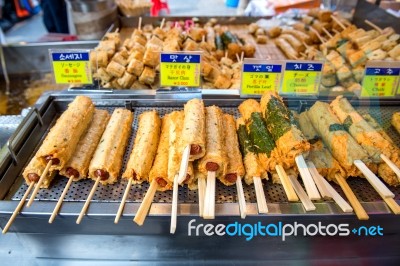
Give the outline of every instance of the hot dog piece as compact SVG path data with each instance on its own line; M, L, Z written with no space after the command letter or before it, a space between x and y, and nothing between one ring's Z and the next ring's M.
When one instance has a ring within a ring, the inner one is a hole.
M89 177L95 181L99 176L103 185L116 183L122 166L123 157L129 138L131 132L133 117L133 113L128 110L121 108L117 108L113 112L94 154L89 166Z
M188 145L191 147L189 161L193 161L202 157L203 157L206 151L206 139L205 116L205 111L204 104L202 100L196 99L192 99L185 104L184 109L184 117L182 137L182 146L185 147Z
M220 177L219 180L225 185L234 185L238 177L240 178L244 177L245 171L242 159L242 156L240 152L239 147L238 139L236 131L236 122L233 116L228 114L223 114L223 126L225 133L225 149L227 154L228 162L226 174L224 177Z
M32 181L33 182L38 182L40 177L45 169L45 166L38 159L36 155L31 159L31 160L24 170L23 172L23 176L27 184L30 185ZM40 188L48 188L56 173L56 171L49 171L48 173L41 184Z
M49 160L52 160L53 165L50 167L50 171L62 169L70 159L76 147L81 136L87 128L93 116L94 110L94 106L90 98L83 96L77 96L74 101L70 103L68 108L59 118L48 134L37 152L37 156L40 162L45 166Z
M224 146L224 140L223 121L222 112L220 108L216 106L210 106L206 108L206 146L207 148L205 156L199 160L199 169L203 174L207 175L208 171L212 171L216 172L216 177L224 176L226 174L227 164L227 159L226 152Z
M96 109L89 127L79 141L77 147L74 152L71 158L66 165L60 172L60 174L69 178L69 177L73 176L75 181L77 181L87 177L90 162L98 144L107 124L109 120L110 116L106 110L100 110Z
M169 181L168 176L168 164L169 142L169 123L170 125L169 113L162 118L161 124L161 131L160 138L157 150L153 164L149 174L149 180L150 184L156 178L158 185L158 191L164 191L172 189L172 182Z
M161 120L157 112L154 109L153 111L143 112L139 117L139 127L136 135L133 149L130 155L128 163L122 177L128 179L133 178L133 183L141 183L144 181L148 181L150 171L156 154L159 141L160 137Z

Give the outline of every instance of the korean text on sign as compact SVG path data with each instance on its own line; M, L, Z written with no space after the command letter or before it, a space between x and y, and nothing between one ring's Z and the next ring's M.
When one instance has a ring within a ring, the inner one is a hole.
M296 62L287 62L285 68L282 86L281 92L285 94L302 94L307 95L318 94L321 77L321 73L323 65L322 63Z
M242 78L241 83L241 95L261 95L267 91L277 91L279 87L281 77L282 65L276 64L246 64L246 62L243 66Z
M89 58L89 52L52 52L51 56L56 84L70 84L74 83L87 84L92 84L92 76L90 63Z
M387 68L381 67L383 68L373 67L366 67L364 78L362 84L361 97L394 97L396 93L396 89L399 82L399 78L400 68Z
M189 54L185 53L179 54L161 53L160 68L161 75L160 82L161 86L166 87L182 86L189 87L200 87L200 71L201 67L200 64L201 58L200 54Z

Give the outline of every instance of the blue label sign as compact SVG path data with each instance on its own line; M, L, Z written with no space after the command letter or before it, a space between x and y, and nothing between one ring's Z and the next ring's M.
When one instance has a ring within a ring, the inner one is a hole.
M282 65L264 64L244 64L243 69L244 72L259 72L276 73L280 73L282 69Z
M322 70L323 64L321 63L306 63L288 62L287 61L285 70L294 71L317 71L317 72Z
M88 61L89 59L89 52L68 52L66 53L52 53L52 57L53 61Z
M371 76L398 76L400 73L400 68L366 68L366 75Z
M198 54L186 54L188 53L182 54L178 54L162 53L161 56L161 62L164 63L200 63L200 57L202 57Z

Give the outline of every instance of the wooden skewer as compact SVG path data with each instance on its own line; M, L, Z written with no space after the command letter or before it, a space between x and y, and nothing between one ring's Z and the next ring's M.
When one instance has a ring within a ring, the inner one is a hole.
M117 224L119 222L120 218L122 215L124 209L125 203L130 191L130 189L132 185L133 178L129 178L128 183L123 196L117 213L115 218L114 223Z
M351 205L356 215L359 220L367 220L370 218L369 217L365 210L360 203L354 193L351 189L346 180L341 176L337 174L336 173L335 177L338 183L345 194Z
M306 189L308 196L311 200L319 200L322 198L321 197L316 186L312 177L308 169L307 165L303 156L299 155L300 156L295 157L295 161Z
M170 233L173 234L174 234L176 230L177 220L177 216L178 198L178 175L176 175L174 179L173 188L172 207L171 214L171 218Z
M142 18L143 17L139 17L138 28L139 32L141 30Z
M332 29L332 31L336 34L340 34L340 32L335 29Z
M320 175L315 166L313 163L314 162L307 162L308 170L309 168L312 178L313 176L314 181L317 186L322 198L327 199L331 199L332 197L322 180L323 177Z
M133 220L134 222L140 226L143 225L144 221L151 206L155 193L157 189L157 181L154 179L151 183L149 188Z
M161 24L160 25L160 29L162 29L164 25L165 21L165 18L163 18Z
M185 181L187 173L188 166L190 153L190 145L187 145L183 151L182 158L179 171L178 179L178 183L181 184Z
M331 17L343 30L346 29L345 25L337 18L336 17L332 15Z
M57 203L50 218L48 222L51 224L54 220L59 211L60 208L67 193L73 181L74 176L70 176L68 181Z
M32 182L31 183L15 209L12 215L7 223L3 229L2 233L4 234L7 233L10 227L14 221L16 217L17 216L24 205L27 198L33 188L35 184L36 183Z
M261 213L265 214L269 212L268 208L264 191L261 179L260 177L253 177L254 187L255 185L256 196L257 200L258 212Z
M235 54L236 56L236 58L238 62L241 62L241 59L237 53Z
M310 27L310 30L313 31L321 42L321 43L325 43L326 42L318 32L319 31L317 31L312 27Z
M370 26L374 29L378 31L380 33L384 32L383 31L382 29L375 24L370 21L366 19L367 20L364 20L365 23Z
M390 167L400 180L400 170L386 155L382 154L380 156L383 161Z
M284 169L281 165L276 165L275 169L281 181L283 187L288 199L288 201L293 202L299 201L299 199L296 194Z
M205 195L206 189L206 180L203 178L199 178L198 181L198 186L199 204L199 216L202 217L203 217L204 211Z
M215 217L215 197L216 177L216 172L212 171L208 171L207 178L207 184L206 189L205 200L203 216L204 219L214 219Z
M34 200L38 192L43 181L47 175L52 164L52 163L51 159L47 164L40 178L36 184L35 188L27 204L27 207L30 207Z
M400 207L397 203L393 198L387 198L381 197L383 198L385 202L389 207L395 215L399 215L400 213Z
M304 207L306 211L312 211L316 210L316 208L315 206L309 198L306 193L303 189L300 184L294 176L290 175L289 176L289 180L290 180L292 185Z
M354 165L361 171L368 181L380 195L386 198L394 198L394 196L395 196L377 176L360 160L354 160Z
M239 206L240 211L240 215L242 219L245 219L247 211L246 203L243 188L242 181L240 176L238 176L236 180L237 193Z
M323 26L322 29L327 36L331 38L333 38L333 36L328 32L330 31L326 30Z
M321 176L321 179L327 189L334 200L342 210L344 212L352 212L353 210L353 209L338 193L329 183L325 178Z
M244 58L244 52L241 52L241 58L240 62L243 62Z
M96 191L98 185L100 181L100 177L98 177L95 182L95 183L92 188L79 215L76 221L76 224L80 224L80 223L82 220L84 215L85 215L88 208L90 204L92 197L93 199L94 194Z

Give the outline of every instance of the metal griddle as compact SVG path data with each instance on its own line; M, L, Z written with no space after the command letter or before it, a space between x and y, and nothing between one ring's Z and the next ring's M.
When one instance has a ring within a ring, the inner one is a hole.
M80 225L76 225L75 221L94 183L91 179L73 183L66 196L59 215L51 226L47 222L67 181L66 177L56 176L49 189L41 189L34 202L30 208L24 208L9 231L18 233L26 237L26 241L40 242L43 246L49 238L57 239L62 235L75 243L77 247L71 247L68 241L68 251L57 251L57 256L73 258L77 258L76 249L80 246L93 244L94 238L90 238L90 243L76 237L81 235L112 238L117 235L116 245L122 244L121 249L125 248L120 236L134 237L140 235L144 245L138 248L144 252L162 238L166 242L179 238L176 248L185 248L193 238L187 237L187 224L192 218L200 222L204 222L198 215L197 191L191 191L184 187L179 187L179 200L177 234L169 239L169 226L172 196L172 191L156 193L149 215L142 227L135 225L132 221L148 188L148 183L132 186L120 223L116 226L113 221L126 186L126 180L119 180L116 184L105 186L99 185L87 213ZM145 111L156 109L161 116L174 110L182 109L185 102L192 97L202 97L207 106L215 104L221 107L223 111L238 116L237 106L245 99L222 91L217 94L213 92L184 92L180 94L158 93L147 91L115 91L101 94L97 92L78 92L70 91L44 96L40 100L43 104L36 107L38 111L31 111L11 139L11 152L0 159L0 225L4 226L27 188L21 176L21 172L35 152L56 119L66 108L76 95L85 94L92 98L97 108L106 109L111 113L116 107L125 107L134 111L133 131L124 158L124 168L130 154L137 129L139 115ZM315 202L317 209L313 212L306 212L300 203L289 203L281 185L263 181L270 213L266 215L258 215L254 187L243 184L248 213L246 220L240 220L235 186L227 187L218 182L216 189L216 219L208 222L213 223L269 221L303 221L307 223L315 221L345 221L351 224L360 224L354 214L345 213L332 201ZM397 224L398 220L365 179L352 177L348 182L371 217L367 223L379 221L383 224L392 222ZM400 137L390 126L390 115L398 109L397 102L391 100L382 103L374 102L351 101L360 113L369 113L381 123L397 145L400 145ZM286 103L292 110L303 111L315 102L316 98L286 99ZM206 249L207 238L202 238L195 241L206 241L198 246L198 254L206 254L218 251ZM51 254L43 255L44 248L40 245L34 248L34 254L42 256L54 256ZM389 187L396 196L396 200L400 200L400 188ZM337 191L345 198L339 186L331 182ZM397 235L399 229L391 226L392 234ZM123 254L123 258L137 258L130 254ZM271 254L257 254L265 258ZM224 237L214 241L227 241ZM249 248L249 254L256 252ZM260 244L260 239L252 242ZM60 249L64 244L59 242ZM105 251L104 256L111 253ZM12 159L15 154L16 161Z

